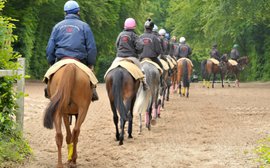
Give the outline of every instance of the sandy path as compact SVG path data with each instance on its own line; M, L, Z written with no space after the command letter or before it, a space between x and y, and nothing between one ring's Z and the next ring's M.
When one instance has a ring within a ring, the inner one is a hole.
M83 123L78 145L78 168L85 168L93 167L104 168L118 167L137 168L162 168L166 167L181 168L249 168L256 167L254 160L254 155L252 151L257 144L257 140L267 135L270 125L270 83L250 83L242 84L240 88L220 88L219 83L215 89L209 89L201 88L201 85L192 83L190 93L190 99L182 98L175 94L171 96L170 101L165 103L165 110L161 112L162 117L158 122L156 126L153 126L151 132L144 128L142 134L138 136L138 119L136 113L134 121L133 139L125 139L123 146L118 146L118 142L115 141L115 130L104 84L98 85L98 92L101 100L91 104L89 110L86 121ZM55 166L57 161L57 149L54 139L55 135L55 131L46 129L42 127L43 112L48 102L43 96L43 89L45 85L40 83L27 83L26 87L26 91L30 96L25 99L25 114L24 135L29 141L34 152L35 158L23 167L32 168L50 168ZM66 159L67 155L66 144L63 147L63 158Z

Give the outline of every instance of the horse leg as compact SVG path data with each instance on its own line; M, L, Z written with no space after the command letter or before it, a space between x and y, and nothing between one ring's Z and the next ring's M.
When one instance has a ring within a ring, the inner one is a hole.
M150 125L150 121L152 118L152 114L151 116L152 110L152 102L151 102L148 107L147 110L145 117L146 126L148 129L148 130L152 129L150 128L151 126Z
M224 77L222 73L222 71L220 74L221 78L222 88L224 88Z
M181 82L180 80L178 87L178 92L181 97L182 95L181 88L182 90L181 86Z
M215 72L213 75L212 88L214 88L214 84L216 76Z
M59 111L56 111L56 115L54 121L56 132L56 137L55 137L58 150L58 161L57 168L63 168L62 159L62 154L61 150L63 142L63 136L61 128L61 124L62 118L61 114L59 114Z
M113 118L116 130L116 140L119 141L120 137L119 139L120 136L118 127L118 123L119 117L118 119L117 111L114 105L114 102L112 102L110 103L113 114Z
M140 112L139 117L139 135L142 131L142 116Z
M71 160L70 167L76 167L76 160L78 156L77 155L77 147L78 139L80 132L80 130L81 126L85 119L87 113L88 107L89 105L85 107L84 108L80 108L78 112L78 116L74 127L72 132L72 136L71 141L73 144L73 146L74 147L70 146L68 147L72 149L70 149L68 150L72 150L73 147L72 161Z
M73 151L71 140L72 135L71 134L70 124L70 120L69 120L71 116L70 116L66 114L64 114L63 117L64 122L66 130L66 135L67 133L66 137L66 141L68 148L68 162L71 161L73 152L72 149Z
M171 85L168 85L167 89L166 90L166 101L169 101L169 98Z
M126 108L130 111L129 115L129 119L128 130L128 135L129 133L128 138L134 138L132 136L132 132L133 118L133 109L135 102L136 99L134 98L131 102L131 104L129 108Z
M126 121L120 117L120 125L121 131L119 139L120 139L119 144L119 145L123 145L124 135L124 131L125 123Z
M187 99L189 96L189 87L187 87Z

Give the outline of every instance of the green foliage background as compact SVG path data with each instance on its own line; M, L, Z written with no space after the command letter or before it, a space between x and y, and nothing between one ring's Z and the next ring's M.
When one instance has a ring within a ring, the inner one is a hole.
M99 1L93 0L78 0L81 7L81 18L89 24L93 30L98 50L98 57L95 70L100 81L103 81L103 75L111 63L115 56L115 48L114 44L118 34L122 29L124 20L128 17L134 17L137 21L137 33L143 33L143 23L148 17L152 18L159 28L164 28L172 34L178 37L185 36L188 42L193 49L193 60L197 66L201 60L209 57L209 51L214 42L218 43L221 53L229 53L234 43L238 43L240 46L241 55L248 55L251 61L249 68L241 77L246 80L270 80L270 48L268 44L270 43L270 32L269 28L270 18L267 14L270 10L270 1L260 0L225 0L216 1L212 0L144 0L103 0ZM27 72L35 79L41 79L48 67L45 54L46 45L53 26L64 18L63 6L66 0L8 0L4 13L20 21L15 23L18 28L16 31L19 37L19 41L14 45L15 50L20 52L27 60Z
M16 75L9 77L0 77L0 167L8 167L4 161L9 161L18 162L22 161L26 158L31 154L31 150L27 142L23 138L21 132L18 127L14 120L17 107L16 102L16 97L19 96L13 90L13 81L21 77ZM18 38L13 33L15 26L12 22L16 20L9 17L4 17L0 15L0 69L7 69L16 70L19 66L16 60L20 55L12 49L12 43ZM4 7L4 1L0 0L0 14Z

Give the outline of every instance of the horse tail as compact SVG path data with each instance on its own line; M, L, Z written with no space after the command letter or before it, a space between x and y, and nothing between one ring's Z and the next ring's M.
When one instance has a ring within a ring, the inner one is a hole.
M183 61L183 86L185 87L189 87L190 83L188 77L188 66L187 61L185 58Z
M206 77L206 70L205 65L206 67L207 60L203 60L201 63L201 68L202 78L205 79Z
M142 84L141 84L139 88L137 93L137 97L135 102L134 104L133 111L138 113L141 114L147 110L147 107L149 103L150 99L151 95L150 97L151 92L148 88L148 90L144 90Z
M114 99L114 106L119 110L120 116L124 121L126 121L127 115L127 111L123 101L123 89L122 91L123 86L124 76L124 72L122 68L118 68L118 69L114 75L113 76L113 80L112 91Z
M43 123L44 127L51 129L53 128L53 123L56 111L62 112L60 111L65 110L66 110L66 108L70 102L71 92L75 82L76 67L77 66L73 64L69 64L64 67L65 69L64 74L62 74L61 78L60 78L58 86L55 93L54 94L51 98L51 100L46 109Z

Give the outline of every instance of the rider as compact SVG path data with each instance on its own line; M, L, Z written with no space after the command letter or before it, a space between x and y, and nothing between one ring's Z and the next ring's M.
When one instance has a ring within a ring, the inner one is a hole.
M238 44L234 44L233 47L233 49L232 49L230 54L231 58L232 59L236 61L240 58L240 54L238 50Z
M176 40L176 36L172 36L169 47L170 49L169 54L171 57L175 56L175 54L176 48L177 50L179 45Z
M152 61L156 63L163 69L163 67L158 57L162 52L161 45L160 46L160 41L157 36L152 33L152 30L154 26L154 23L150 20L152 19L148 19L145 23L144 25L145 29L145 31L140 37L140 38L143 42L143 46L144 45L142 53L140 55L140 59L147 58L151 59ZM161 84L163 83L162 81Z
M70 58L78 60L86 65L93 70L96 60L97 52L96 46L93 34L88 24L80 20L80 8L77 2L72 0L68 0L64 5L65 19L54 26L47 46L46 53L47 59L49 64L52 65L56 62L62 59L66 58ZM98 100L98 96L94 85L93 92L92 101ZM48 96L47 92L47 88L45 88L45 97Z
M182 58L189 58L190 60L190 56L192 53L192 51L190 47L186 44L186 40L185 37L181 37L179 40L180 44L179 45L178 51L179 50L177 57L177 59Z
M143 44L142 42L134 31L134 30L136 27L136 21L132 18L127 18L125 21L124 25L124 29L118 36L117 41L116 39L117 56L114 61L113 63L118 62L121 60L125 59L129 59L130 60L141 69L141 64L138 58L138 54L139 54L142 52L143 48ZM142 81L144 89L147 89L148 87L144 78Z
M217 44L215 43L214 42L212 49L210 53L210 57L215 59L219 61L220 61L220 55L217 48Z

